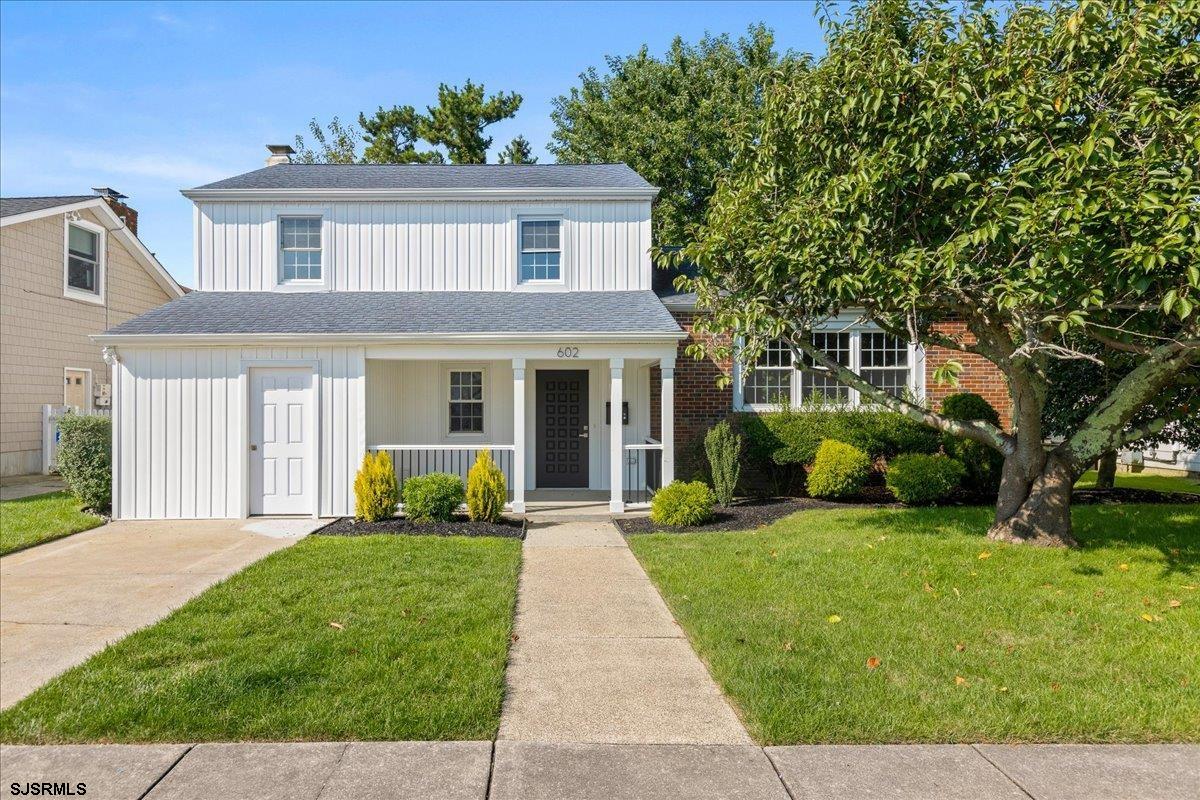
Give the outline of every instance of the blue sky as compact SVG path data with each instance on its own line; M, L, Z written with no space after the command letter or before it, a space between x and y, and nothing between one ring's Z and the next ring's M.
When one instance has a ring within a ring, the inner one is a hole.
M311 117L355 120L359 111L397 104L427 105L435 100L438 83L462 84L468 77L492 90L518 91L525 98L518 116L488 128L496 150L520 133L528 137L542 161L551 161L544 149L553 128L549 115L553 98L569 90L588 66L603 67L604 56L630 54L644 44L660 54L676 34L692 42L707 32L737 35L759 20L775 30L780 48L819 53L822 38L810 3L264 3L24 3L0 2L0 191L5 196L88 193L90 186L110 185L127 194L139 214L140 237L181 282L192 283L191 206L178 190L261 167L267 143L290 143Z

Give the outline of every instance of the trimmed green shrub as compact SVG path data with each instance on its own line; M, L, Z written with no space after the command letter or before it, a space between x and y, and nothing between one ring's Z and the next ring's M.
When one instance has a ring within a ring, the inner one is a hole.
M355 516L359 519L368 522L375 522L393 517L400 497L398 483L390 455L386 452L380 451L376 453L367 452L354 481L355 503Z
M1004 459L1001 453L984 443L961 438L947 434L943 438L943 448L946 453L965 467L965 476L962 480L963 486L974 493L995 494L999 488ZM980 395L968 392L962 392L947 396L942 403L942 415L958 420L983 420L999 426L1000 420L998 412Z
M466 493L466 501L469 519L496 522L502 515L507 494L506 483L503 473L493 460L488 449L483 449L478 454L475 462L468 474Z
M404 515L413 522L450 521L454 513L465 500L465 492L463 482L459 476L446 473L435 472L421 476L410 478L403 484Z
M980 395L970 392L960 392L949 395L943 399L941 413L948 418L959 420L983 420L999 427L1000 417L996 409L985 399Z
M710 488L704 483L697 481L689 482L675 481L657 491L652 498L650 519L657 524L679 527L702 524L712 518L716 497Z
M61 417L58 422L59 438L57 454L57 468L68 488L84 506L102 513L108 511L111 505L112 483L112 427L110 418L101 416L89 416L71 413Z
M742 448L742 437L734 432L727 421L721 421L709 430L705 438L705 449L711 473L713 488L718 502L723 506L729 506L733 499L735 490L740 474L740 460Z
M956 460L945 455L906 454L897 457L889 462L885 480L887 486L900 502L914 506L935 504L945 499L959 486L966 472L962 464Z
M803 477L802 466L814 463L817 450L823 440L832 439L849 444L865 452L872 459L893 457L903 453L936 453L942 444L939 432L903 415L888 411L868 408L849 408L824 405L808 405L795 409L786 408L776 412L739 414L735 420L746 438L747 461L756 469L767 473L777 494L787 493L798 487Z
M853 497L860 493L870 473L872 461L867 453L851 445L827 438L819 444L807 482L808 494L813 497L829 499L845 499Z

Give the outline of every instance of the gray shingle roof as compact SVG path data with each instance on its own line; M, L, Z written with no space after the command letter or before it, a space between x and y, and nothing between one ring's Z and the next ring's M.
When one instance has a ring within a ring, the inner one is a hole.
M193 292L110 329L105 335L228 334L433 334L510 333L515 335L535 333L622 333L669 334L681 332L673 318L652 291L598 292L441 292Z
M89 195L28 197L20 197L0 198L0 217L6 217L66 205L97 199L95 194Z
M649 190L655 188L626 164L610 164L456 165L406 164L402 165L284 164L267 167L197 187L198 190L243 189L331 189L340 190L447 189L626 189Z

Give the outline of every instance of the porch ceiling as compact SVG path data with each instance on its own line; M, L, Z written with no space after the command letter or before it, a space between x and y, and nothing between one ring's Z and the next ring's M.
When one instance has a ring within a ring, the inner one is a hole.
M652 291L568 292L495 292L445 291L431 292L194 292L110 329L100 338L133 336L276 335L385 336L503 334L642 334L654 337L676 337L683 332Z

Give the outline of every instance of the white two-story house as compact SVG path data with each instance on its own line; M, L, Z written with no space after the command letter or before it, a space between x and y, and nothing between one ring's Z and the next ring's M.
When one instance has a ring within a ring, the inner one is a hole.
M290 148L275 146L267 167L183 192L194 204L196 291L96 336L113 367L114 471L113 516L120 518L235 518L253 515L353 515L353 480L366 451L389 451L400 478L443 470L465 476L479 449L489 448L507 477L512 511L521 512L530 498L591 497L618 512L674 476L674 365L682 330L651 289L651 204L658 190L625 165L302 165L289 162Z

